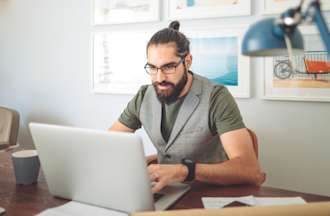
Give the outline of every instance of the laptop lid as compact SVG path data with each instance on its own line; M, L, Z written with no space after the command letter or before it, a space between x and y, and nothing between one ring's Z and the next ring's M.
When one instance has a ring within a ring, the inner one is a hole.
M30 123L29 125L33 140L39 155L40 160L50 192L55 196L95 205L125 212L132 212L154 210L154 206L142 143L140 138L136 135L128 133L100 131L94 130L34 123Z

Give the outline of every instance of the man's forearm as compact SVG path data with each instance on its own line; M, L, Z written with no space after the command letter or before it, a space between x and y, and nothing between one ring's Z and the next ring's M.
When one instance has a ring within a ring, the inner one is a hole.
M196 164L195 180L203 182L218 184L225 185L238 184L242 184L246 183L250 184L261 185L265 178L263 173L261 173L259 166L254 164L248 164L238 157L233 159L229 160L222 163L212 164Z
M117 121L107 130L110 131L126 132L134 133L135 131L135 129L132 129L130 128L118 121Z

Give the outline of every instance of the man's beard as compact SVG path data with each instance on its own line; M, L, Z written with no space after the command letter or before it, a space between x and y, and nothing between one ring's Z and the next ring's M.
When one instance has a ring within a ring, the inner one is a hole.
M187 82L188 78L187 72L184 72L183 76L182 77L176 85L170 82L164 81L160 83L158 82L153 82L153 85L157 95L158 100L162 103L164 103L168 105L176 101L184 88ZM170 87L164 90L161 90L157 87L160 85L165 85L170 86Z

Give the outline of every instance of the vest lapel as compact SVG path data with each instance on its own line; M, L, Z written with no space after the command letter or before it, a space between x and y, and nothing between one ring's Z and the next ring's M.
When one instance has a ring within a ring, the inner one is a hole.
M160 143L158 142L160 148L162 148L163 149L159 149L162 153L164 150L164 148L166 144L166 142L163 137L161 133L161 116L162 110L161 103L157 100L157 96L155 91L152 86L152 89L150 89L152 96L152 98L156 98L156 100L151 100L153 101L152 106L152 110L154 113L155 111L153 120L154 122L156 127L152 128L152 134L156 135L153 137L158 137L158 139L160 142Z
M183 104L182 104L175 122L169 139L165 149L166 152L169 148L174 142L176 138L179 134L197 107L200 101L199 95L201 94L201 82L197 79L194 78L193 83L191 89L188 94L184 100Z

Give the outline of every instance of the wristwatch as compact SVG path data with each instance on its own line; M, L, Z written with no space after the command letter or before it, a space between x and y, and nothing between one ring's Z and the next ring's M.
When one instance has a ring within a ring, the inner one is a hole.
M184 181L186 182L187 181L193 181L195 178L195 167L196 163L192 160L184 158L185 159L182 159L181 163L187 167L188 169L188 174L185 179Z

